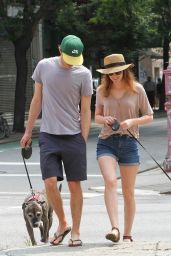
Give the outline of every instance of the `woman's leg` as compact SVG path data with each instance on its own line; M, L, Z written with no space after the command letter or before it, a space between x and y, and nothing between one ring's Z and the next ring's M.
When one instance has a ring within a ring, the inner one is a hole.
M105 203L110 221L112 227L117 227L117 229L119 225L118 220L118 206L117 191L117 187L116 168L116 161L113 157L109 156L102 156L98 158L98 162L104 179L105 187L105 191L104 195Z
M120 166L120 171L122 179L122 188L124 200L124 236L130 236L134 219L136 207L135 203L134 192L136 176L137 172L138 172L139 166Z

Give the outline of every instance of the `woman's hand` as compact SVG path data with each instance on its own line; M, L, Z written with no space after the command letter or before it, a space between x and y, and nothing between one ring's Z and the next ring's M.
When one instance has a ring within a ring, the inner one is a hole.
M128 120L124 120L124 121L120 123L120 127L124 130L128 129L135 125L134 119L126 119Z
M110 116L105 116L104 119L105 122L103 123L109 126L111 126L114 122L116 119L114 117Z

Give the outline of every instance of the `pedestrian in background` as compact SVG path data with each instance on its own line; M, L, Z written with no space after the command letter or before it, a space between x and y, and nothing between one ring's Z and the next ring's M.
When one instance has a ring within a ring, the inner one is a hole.
M32 77L35 82L35 92L31 103L27 126L24 135L21 140L21 147L25 147L30 143L32 135L32 128L42 109L42 120L40 130L39 142L40 150L40 162L42 174L48 198L55 212L58 219L58 227L51 242L52 245L59 245L67 234L71 231L71 238L69 241L69 246L81 246L82 242L80 239L80 225L82 212L83 200L82 190L80 182L87 179L86 166L86 143L89 131L91 118L91 113L90 109L92 90L92 79L90 71L82 65L83 61L83 44L80 38L73 35L68 35L63 39L59 49L61 55L58 57L53 57L44 59L39 62L34 72ZM63 165L70 192L70 201L72 220L72 227L69 226L65 215L62 199L56 183L63 180ZM79 103L81 108L79 112Z
M158 77L156 86L157 88L157 95L159 103L159 109L160 107L161 102L162 90L162 81L160 77L159 79Z
M147 80L144 84L144 88L146 92L148 99L152 108L154 109L155 105L155 100L156 88L156 84L151 80L151 76L149 76L148 75Z
M135 205L134 190L136 177L139 167L140 162L139 159L137 141L132 137L131 137L127 129L129 129L137 139L139 135L139 126L151 122L153 118L153 112L145 92L143 86L136 81L133 74L130 69L135 65L131 64L126 64L122 54L112 54L104 58L104 68L96 70L104 75L100 85L97 90L96 101L95 122L104 125L99 135L97 146L97 159L103 176L105 187L104 197L108 215L111 225L111 231L106 234L106 239L116 242L120 241L120 232L118 216L117 180L116 172L117 164L119 164L124 202L124 224L123 241L133 241L131 232L135 213ZM111 126L116 119L120 124L118 131L113 131Z

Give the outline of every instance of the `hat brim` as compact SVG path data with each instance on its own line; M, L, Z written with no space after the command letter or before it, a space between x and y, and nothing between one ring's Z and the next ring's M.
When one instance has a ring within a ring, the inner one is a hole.
M72 65L82 65L83 63L83 55L81 54L80 56L76 57L70 56L62 52L62 55L63 59L67 64Z
M134 64L129 64L125 65L116 67L112 67L104 69L99 69L95 70L103 74L108 74L121 71L126 70L126 69L134 67Z

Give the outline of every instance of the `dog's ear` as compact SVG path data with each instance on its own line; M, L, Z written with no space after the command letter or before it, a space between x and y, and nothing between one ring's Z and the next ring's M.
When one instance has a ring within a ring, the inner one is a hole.
M23 211L24 210L28 204L29 203L23 203L22 206Z

